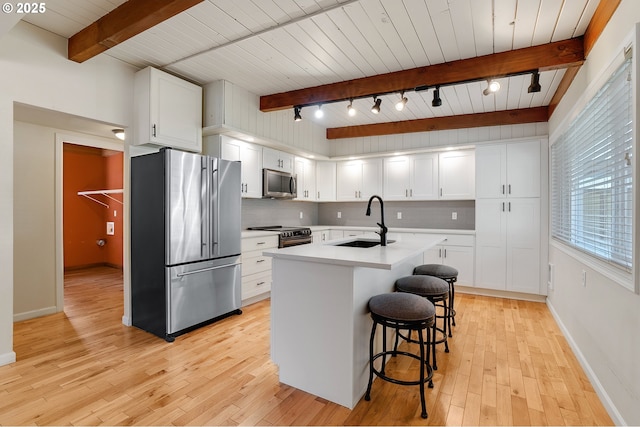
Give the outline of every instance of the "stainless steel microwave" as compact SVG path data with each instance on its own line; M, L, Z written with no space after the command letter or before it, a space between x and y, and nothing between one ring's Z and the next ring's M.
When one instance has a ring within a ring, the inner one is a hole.
M263 198L286 199L292 199L297 197L296 176L289 173L265 168L263 171Z

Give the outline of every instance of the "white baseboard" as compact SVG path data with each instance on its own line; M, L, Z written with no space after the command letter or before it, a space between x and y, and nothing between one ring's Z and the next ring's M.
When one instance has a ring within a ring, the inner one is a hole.
M31 319L57 313L57 308L54 306L48 307L36 310L20 313L14 314L13 318L14 322L17 322Z
M547 305L551 313L579 362L586 374L596 393L600 398L603 403L603 405L616 425L628 425L625 421L615 405L602 385L582 352L568 330L565 326L549 300L546 301Z
M0 354L0 366L11 364L16 362L16 353L12 351L13 352L3 353L5 354Z
M271 292L266 292L256 296L250 297L243 300L242 301L241 306L244 307L255 303L266 299L270 298L271 294Z
M545 295L532 294L517 292L498 290L487 289L464 286L456 284L455 287L455 292L476 295L494 297L529 301L536 302L545 302L547 298Z
M128 316L124 315L122 317L122 323L126 326L132 326L131 320Z

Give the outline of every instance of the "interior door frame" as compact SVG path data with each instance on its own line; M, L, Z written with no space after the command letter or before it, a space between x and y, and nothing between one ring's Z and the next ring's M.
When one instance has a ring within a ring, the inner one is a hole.
M55 234L56 258L55 262L56 266L56 311L60 312L64 310L64 256L63 203L63 143L69 143L79 145L116 151L125 152L125 144L105 138L89 135L70 132L55 132ZM125 238L123 241L123 268L127 267L128 252ZM126 204L128 189L127 181L123 176L124 192L123 202Z

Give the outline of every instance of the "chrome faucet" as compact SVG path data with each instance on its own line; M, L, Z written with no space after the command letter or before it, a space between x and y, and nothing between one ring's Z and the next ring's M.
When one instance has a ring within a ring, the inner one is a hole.
M380 242L381 246L386 246L387 242L387 237L386 237L388 229L384 223L384 206L383 201L381 197L377 195L373 195L369 199L366 212L366 216L371 216L371 204L374 198L376 198L379 200L381 212L381 222L376 224L381 227L380 231L375 233L380 234Z

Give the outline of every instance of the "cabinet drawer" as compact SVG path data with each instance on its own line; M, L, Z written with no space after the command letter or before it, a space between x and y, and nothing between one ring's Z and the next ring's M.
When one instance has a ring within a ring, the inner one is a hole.
M270 271L247 275L242 277L242 299L245 299L259 295L270 291L271 287L271 271Z
M244 254L244 252L259 250L278 247L278 235L268 236L255 237L243 238L241 244L241 250Z
M242 254L242 277L249 275L257 273L266 271L270 271L272 266L272 257L263 256L259 254L259 256L246 256L247 254ZM255 251L253 252L249 252L248 254L254 254L261 251Z

